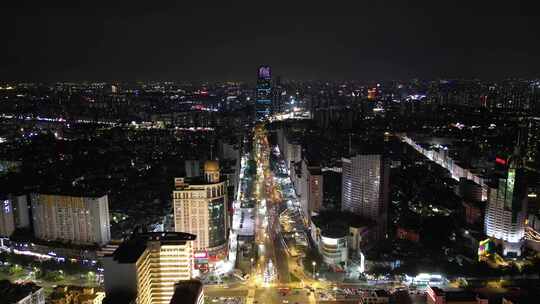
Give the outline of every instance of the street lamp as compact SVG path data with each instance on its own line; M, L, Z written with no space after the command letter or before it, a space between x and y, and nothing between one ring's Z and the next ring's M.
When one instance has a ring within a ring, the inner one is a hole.
M317 261L312 261L313 270L312 274L314 279L315 279L315 268L317 263L315 262Z

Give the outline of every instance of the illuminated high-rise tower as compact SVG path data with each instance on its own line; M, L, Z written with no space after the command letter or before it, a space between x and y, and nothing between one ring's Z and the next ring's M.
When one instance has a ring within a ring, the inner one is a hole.
M341 210L357 214L367 219L374 221L377 225L374 235L375 239L384 239L386 232L389 189L389 166L383 155L379 154L358 154L355 156L342 159L342 201Z
M271 114L272 102L272 93L271 72L271 68L268 66L260 66L258 70L257 79L256 93L255 108L255 117L256 121L260 121L266 118Z
M527 189L525 173L523 167L523 159L520 155L518 148L510 158L508 162L509 166L505 177L498 180L498 186L489 189L488 201L485 219L485 231L488 236L494 238L503 243L503 254L506 256L520 256L524 233L525 223L527 211Z

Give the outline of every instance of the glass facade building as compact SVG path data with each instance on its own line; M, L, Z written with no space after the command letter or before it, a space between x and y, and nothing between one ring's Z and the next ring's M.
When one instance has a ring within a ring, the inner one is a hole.
M515 155L508 161L509 165L506 177L499 179L497 187L490 187L489 192L485 220L485 231L488 236L503 242L503 254L506 256L520 256L525 232L525 223L526 219L528 198L527 197L527 189L524 170L519 158Z
M268 66L260 66L258 70L258 75L256 89L255 114L256 120L259 121L266 119L270 115L273 104L272 99L273 98L272 91L272 87L271 68Z

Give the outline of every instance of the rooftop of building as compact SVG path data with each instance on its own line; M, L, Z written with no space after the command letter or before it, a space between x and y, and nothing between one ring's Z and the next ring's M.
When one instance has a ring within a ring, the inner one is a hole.
M180 232L144 232L142 233L134 233L117 248L112 255L114 260L120 263L135 263L143 253L146 250L148 242L153 241L158 241L163 245L182 245L189 241L194 241L197 237L192 234Z
M341 238L345 238L348 234L349 230L348 232L349 227L347 225L338 223L333 223L333 224L321 227L320 226L321 232L321 236L334 239Z
M475 292L466 290L458 289L444 289L444 290L438 287L430 287L433 291L436 296L444 296L446 300L446 302L454 302L471 301L475 301L479 295Z
M311 176L312 175L322 175L322 169L319 164L316 166L312 166L312 164L309 164L308 168L307 168Z
M42 288L34 283L16 284L12 283L8 280L0 280L0 298L7 303L16 303L30 294L35 292Z
M463 291L459 290L461 291L445 291L445 297L447 302L468 301L475 301L477 298L477 294L471 291Z
M464 201L463 199L463 203L464 207L465 205L472 208L472 207L480 209L486 208L486 202L470 200L465 199Z
M461 177L459 181L461 183L465 185L478 187L482 187L479 184L472 180L467 178Z
M22 196L26 196L26 193L22 192L14 192L10 193L6 192L7 193L0 192L0 200L15 199Z
M314 225L320 229L323 236L330 237L344 237L348 232L350 227L355 227L355 228L372 226L373 222L358 215L353 214L353 213L337 211L324 211L319 214L311 218Z
M445 294L444 290L438 287L430 287L433 291L435 295L439 296L443 296Z
M400 228L407 230L412 230L417 232L420 231L421 227L422 227L421 223L421 219L420 219L416 216L401 216L397 224L397 227Z
M343 157L343 159L347 159L349 160L357 156L364 155L377 155L386 156L383 144L379 143L366 143L356 147L351 150L351 153L349 153Z
M206 160L204 164L204 171L206 172L219 171L220 167L219 166L219 162L215 160Z
M226 181L227 180L225 176L221 174L219 181L219 182L208 182L204 176L190 177L183 177L185 186L209 185L221 183ZM178 190L183 187L176 186L177 191Z
M203 284L198 280L189 280L185 281L180 281L175 284L175 290L172 298L171 299L170 304L196 304L200 293L202 292Z
M112 294L108 294L108 292L105 298L102 303L105 304L133 304L135 303L136 295L118 293Z
M55 196L76 197L78 198L82 197L87 198L95 198L93 199L101 198L105 196L108 196L104 193L92 193L80 191L73 189L71 190L65 190L60 191L48 190L37 192L32 194L40 195Z

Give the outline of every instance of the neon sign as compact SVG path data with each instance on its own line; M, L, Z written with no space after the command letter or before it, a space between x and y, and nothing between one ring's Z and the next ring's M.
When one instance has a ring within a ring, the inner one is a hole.
M203 258L207 258L208 256L207 252L196 252L198 253L194 253L194 258L199 258L199 259Z

